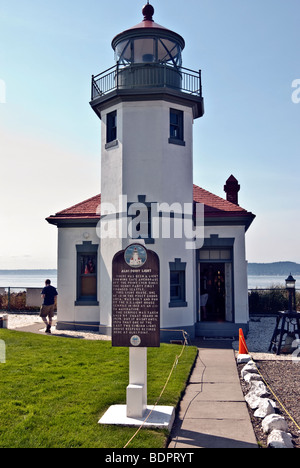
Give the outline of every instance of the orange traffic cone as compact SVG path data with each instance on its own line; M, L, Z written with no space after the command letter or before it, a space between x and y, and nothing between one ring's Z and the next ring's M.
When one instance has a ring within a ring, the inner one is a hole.
M240 327L239 332L239 354L249 354L245 339L244 336L243 331Z

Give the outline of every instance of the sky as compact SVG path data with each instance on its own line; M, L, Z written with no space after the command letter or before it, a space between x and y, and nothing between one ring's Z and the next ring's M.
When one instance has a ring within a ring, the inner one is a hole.
M96 0L1 0L0 9L0 220L0 269L57 268L57 228L48 224L45 218L59 211L100 193L100 122L89 105L91 78L115 64L111 41L114 36L141 21L144 0L115 0L111 2ZM239 204L257 216L246 235L248 262L300 261L300 227L299 204L300 91L299 28L300 4L298 0L151 0L155 10L154 21L184 36L186 45L183 55L183 67L202 71L205 115L194 122L194 183L222 197L226 197L223 186L232 173L240 182Z

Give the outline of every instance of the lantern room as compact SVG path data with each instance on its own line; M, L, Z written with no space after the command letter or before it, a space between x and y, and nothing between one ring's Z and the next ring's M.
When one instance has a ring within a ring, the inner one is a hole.
M182 66L182 51L185 45L184 39L180 35L161 26L153 21L154 8L150 4L146 4L142 11L145 19L139 24L117 35L112 42L112 46L115 52L115 60L121 65L143 64L147 63L166 64L178 68Z
M182 52L185 47L185 42L183 37L175 32L160 25L153 20L154 8L148 2L142 9L143 19L140 23L116 35L113 39L111 44L114 51L116 64L112 67L97 75L92 75L92 87L91 106L101 119L101 108L105 102L117 96L122 98L126 95L136 96L141 95L154 98L154 94L159 95L174 95L186 105L188 100L193 109L194 118L201 117L204 113L201 78L201 71L188 70L182 66Z

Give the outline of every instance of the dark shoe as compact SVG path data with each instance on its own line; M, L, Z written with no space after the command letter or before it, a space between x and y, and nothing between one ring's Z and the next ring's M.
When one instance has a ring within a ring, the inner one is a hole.
M47 333L51 333L51 326L49 325L48 324L45 332Z

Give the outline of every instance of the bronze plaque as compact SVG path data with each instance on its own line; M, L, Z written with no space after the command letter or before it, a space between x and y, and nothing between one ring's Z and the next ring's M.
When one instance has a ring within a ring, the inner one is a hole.
M147 249L140 244L132 244L125 250L120 251L114 256L112 266L112 346L119 347L160 347L160 302L159 279L159 259L156 253Z

